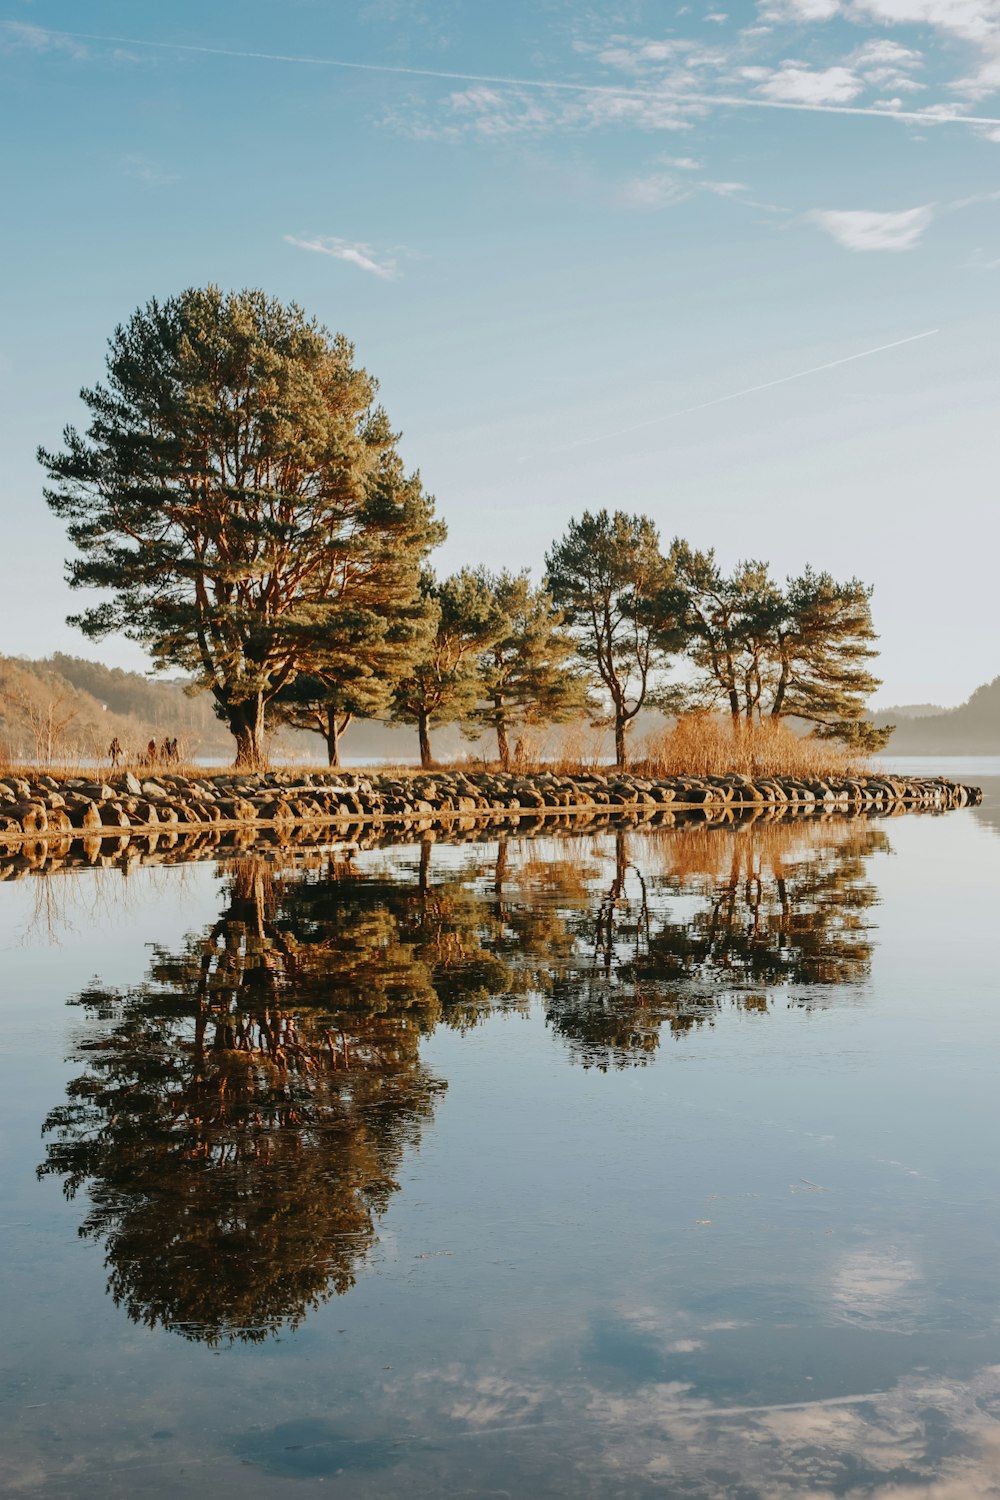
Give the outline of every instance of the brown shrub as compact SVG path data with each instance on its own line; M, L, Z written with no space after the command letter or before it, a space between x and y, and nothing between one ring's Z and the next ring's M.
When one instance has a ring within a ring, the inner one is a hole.
M734 726L730 720L706 713L693 713L681 716L672 727L645 739L634 768L637 773L652 776L697 775L724 775L810 777L851 775L868 769L867 759L831 741L798 735L780 720Z

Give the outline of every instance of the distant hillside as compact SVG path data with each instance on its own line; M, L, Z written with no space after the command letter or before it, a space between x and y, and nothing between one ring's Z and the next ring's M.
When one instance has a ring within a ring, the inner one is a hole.
M880 724L885 723L897 723L902 719L911 719L942 715L948 711L942 705L932 704L902 705L876 706L871 711L874 721Z
M186 694L183 679L155 679L58 652L46 659L0 657L0 757L14 761L105 760L111 739L118 738L128 757L137 754L152 740L177 737L182 759L212 758L227 763L234 756L234 742L225 724L216 718L208 693ZM343 737L342 752L346 759L409 760L417 757L416 729L358 720ZM275 759L325 763L325 748L319 736L282 729L274 738L271 749ZM431 733L435 754L444 759L469 753L471 747L456 726L445 726Z
M935 754L1000 754L1000 676L978 688L965 703L953 709L907 719L901 716L896 720L897 728L891 739L888 753ZM893 723L892 710L882 710L872 716L877 724Z
M233 744L226 727L215 718L208 695L188 696L181 681L155 680L76 657L58 654L40 661L0 656L0 753L8 760L53 761L79 759L104 760L110 740L117 737L127 754L135 754L151 740L176 737L184 757L215 755L229 759Z

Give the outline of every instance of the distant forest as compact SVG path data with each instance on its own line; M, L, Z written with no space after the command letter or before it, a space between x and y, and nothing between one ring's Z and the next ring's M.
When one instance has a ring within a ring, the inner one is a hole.
M229 728L216 717L207 694L188 695L182 678L156 679L59 652L43 660L0 657L0 753L6 760L58 761L62 759L103 759L112 738L117 737L128 753L141 751L151 739L178 738L183 759L211 758L228 763L234 750ZM887 754L1000 754L1000 679L979 687L964 704L948 711L932 704L903 705L874 712L875 724L897 724ZM345 759L407 761L417 756L416 737L411 727L357 719L345 737ZM282 725L270 746L275 759L309 762L325 760L317 736ZM440 730L436 749L443 760L476 751L455 724ZM639 737L663 727L664 715L652 712L642 715L636 729ZM586 737L589 750L597 746L598 732L567 725L565 733ZM557 744L538 747L553 754Z

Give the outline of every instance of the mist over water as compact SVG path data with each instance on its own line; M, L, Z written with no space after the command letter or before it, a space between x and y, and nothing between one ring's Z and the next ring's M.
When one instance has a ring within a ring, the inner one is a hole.
M57 872L0 886L6 1122L3 1158L4 1433L0 1480L12 1493L52 1497L345 1495L852 1496L993 1494L1000 1400L995 972L991 959L999 852L996 776L981 806L940 815L603 832L238 857L216 863Z

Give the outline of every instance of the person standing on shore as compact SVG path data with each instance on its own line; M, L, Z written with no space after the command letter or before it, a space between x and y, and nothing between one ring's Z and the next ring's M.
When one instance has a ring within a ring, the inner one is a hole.
M116 735L109 744L108 751L109 758L112 768L116 768L120 765L122 757L122 746Z

